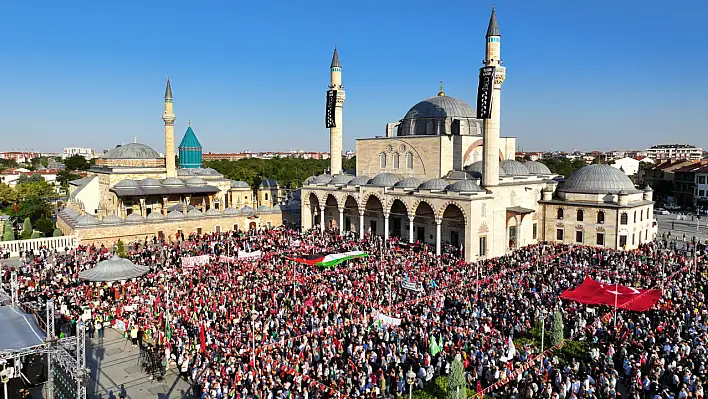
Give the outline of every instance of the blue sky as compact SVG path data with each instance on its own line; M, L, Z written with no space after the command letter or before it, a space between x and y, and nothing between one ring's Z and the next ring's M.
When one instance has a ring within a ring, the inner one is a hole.
M324 103L333 46L339 47L347 98L344 108L344 148L353 150L355 138L383 135L386 123L399 120L414 103L436 94L439 80L444 80L446 93L474 105L478 70L484 55L484 37L492 3L456 0L435 2L415 0L296 1L79 1L4 1L1 6L0 112L4 129L1 150L20 149L59 151L66 146L113 147L116 143L137 140L164 152L162 114L165 77L170 73L175 100L177 142L181 139L189 119L206 152L253 150L328 150L328 133L324 126ZM509 0L496 2L507 74L502 100L502 136L516 136L523 150L643 148L659 142L687 142L708 148L708 1L665 2L656 0L626 1Z

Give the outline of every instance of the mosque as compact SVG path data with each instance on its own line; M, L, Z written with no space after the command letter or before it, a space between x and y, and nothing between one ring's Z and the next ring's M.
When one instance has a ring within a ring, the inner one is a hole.
M356 139L356 176L343 173L341 166L343 107L346 97L342 82L342 66L336 48L331 62L327 117L330 133L331 173L310 177L301 189L301 228L337 228L341 231L364 232L433 244L438 255L447 245L463 250L467 261L504 255L515 248L541 241L550 241L615 248L631 249L653 238L653 206L651 188L638 189L624 173L607 165L590 165L580 169L566 179L555 175L540 162L519 162L515 160L515 137L500 137L501 89L507 73L501 58L501 37L494 8L486 34L485 67L494 67L491 100L491 116L479 119L477 111L461 100L446 95L441 85L439 93L414 105L400 120L387 124L384 137Z
M165 153L164 157L148 146L136 142L117 146L96 160L87 177L70 182L69 204L57 215L57 225L64 235L75 235L80 243L113 244L119 239L128 241L156 237L173 237L179 232L187 235L193 232L203 233L249 229L282 225L282 211L279 204L280 188L274 180L265 180L254 190L246 182L229 180L213 168L202 168L202 147L190 123L179 146L179 168L176 167L173 102L171 84L168 77L165 95L164 121Z

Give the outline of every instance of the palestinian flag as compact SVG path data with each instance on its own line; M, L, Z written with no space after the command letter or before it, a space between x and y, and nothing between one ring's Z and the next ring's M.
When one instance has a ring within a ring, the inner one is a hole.
M341 263L356 258L365 257L369 255L361 251L348 251L350 252L332 253L320 253L288 258L289 260L304 264L315 266L329 267L333 267Z

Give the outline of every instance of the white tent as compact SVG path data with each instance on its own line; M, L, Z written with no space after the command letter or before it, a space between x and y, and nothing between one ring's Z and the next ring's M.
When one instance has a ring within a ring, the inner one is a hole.
M79 277L82 279L92 281L104 281L106 282L124 280L141 276L147 273L151 269L146 266L137 265L127 259L123 259L116 255L115 254L112 258L101 262L97 266L79 273Z

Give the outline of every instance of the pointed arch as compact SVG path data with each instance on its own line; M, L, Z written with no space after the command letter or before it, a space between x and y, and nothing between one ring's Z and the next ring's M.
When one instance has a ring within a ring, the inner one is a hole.
M366 209L369 200L372 196L376 198L380 203L382 206L382 210L386 202L378 193L374 192L370 192L365 194L362 198L362 199L358 204L361 210L362 209Z
M392 196L386 203L385 207L390 211L394 203L394 202L399 201L402 203L406 210L409 214L411 213L411 209L409 209L409 205L403 197L397 196Z
M422 202L428 205L433 211L433 215L437 214L436 208L431 202L426 199L420 198L422 199L417 199L413 204L413 205L410 209L411 213L413 214L417 214L418 208Z
M446 201L439 209L437 212L437 218L439 219L443 219L446 211L448 210L448 207L453 206L457 208L461 214L462 214L465 225L468 223L468 218L466 213L463 208L458 202L451 200L450 201Z

